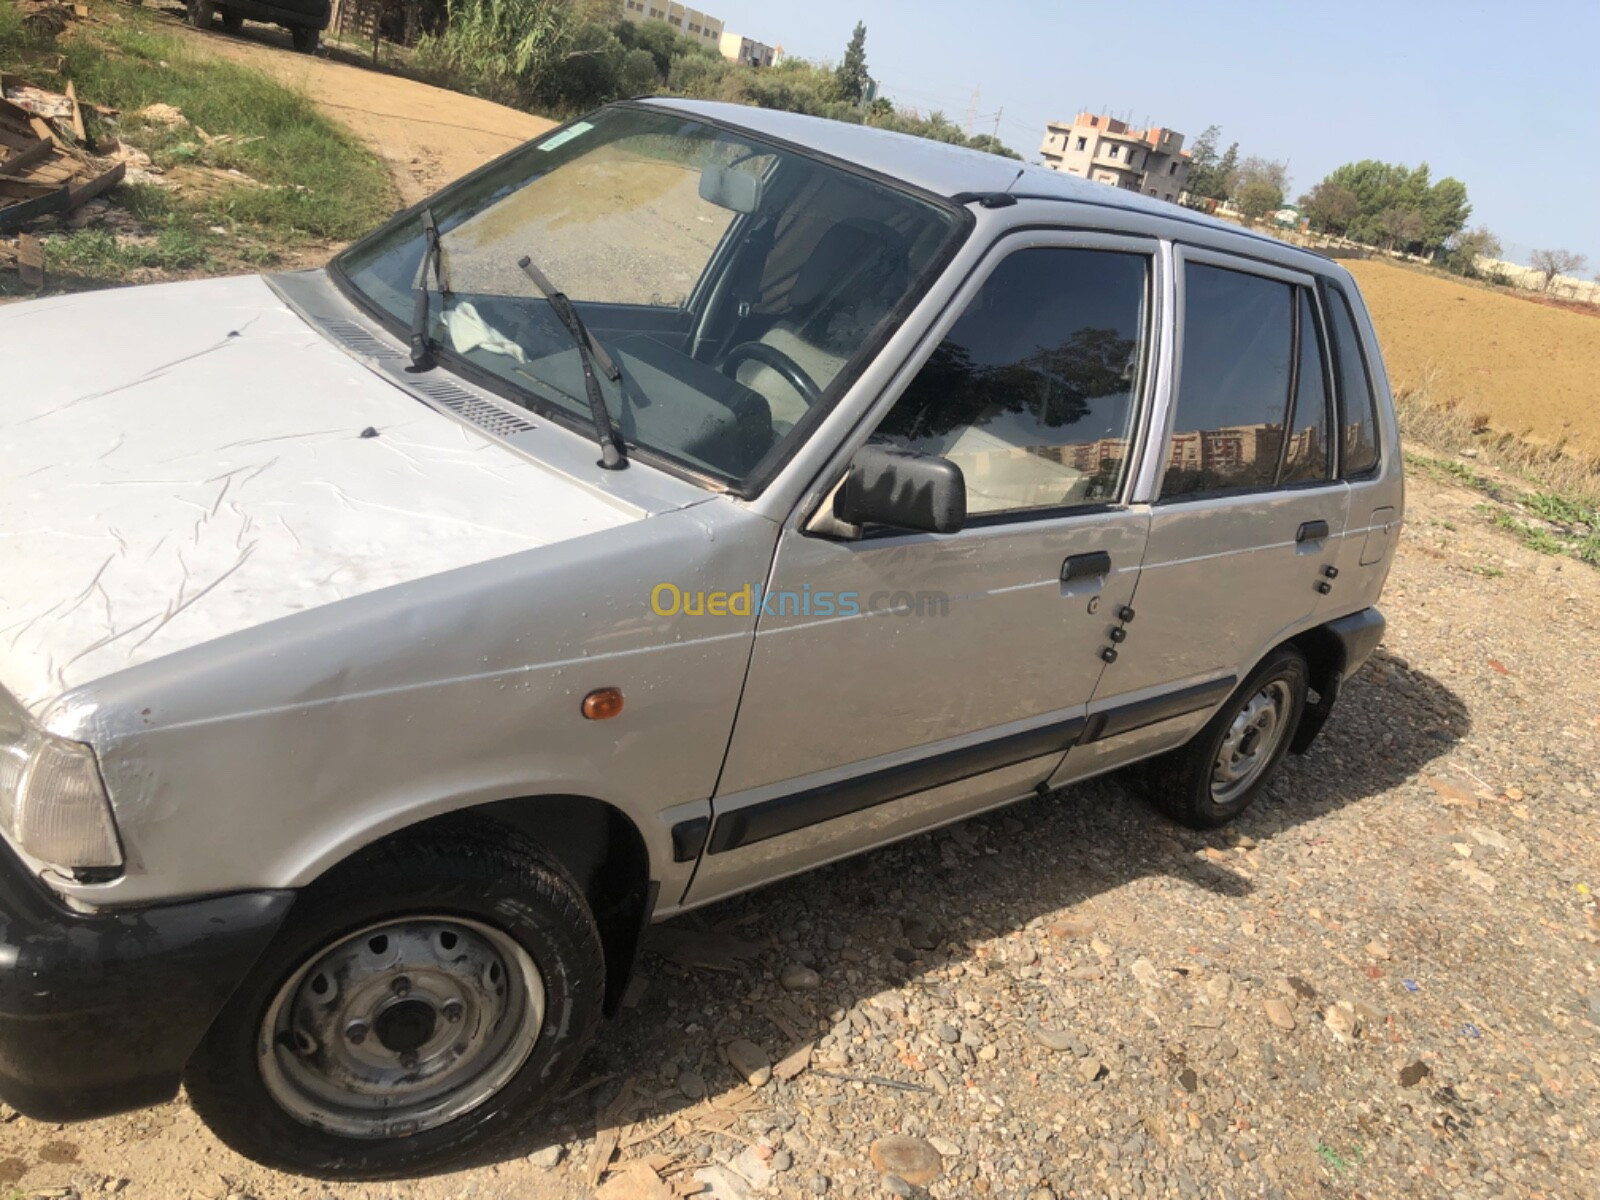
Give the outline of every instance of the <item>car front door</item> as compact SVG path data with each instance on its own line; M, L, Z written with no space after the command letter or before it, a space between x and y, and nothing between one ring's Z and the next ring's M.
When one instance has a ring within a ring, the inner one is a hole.
M1347 521L1348 487L1338 477L1327 333L1315 280L1301 273L1182 246L1176 248L1178 296L1177 355L1166 430L1155 436L1152 521L1144 562L1119 658L1107 671L1092 702L1088 728L1052 782L1065 783L1181 743L1198 728L1267 650L1306 625L1331 586Z
M873 414L871 439L946 457L962 468L968 495L968 523L959 533L944 536L871 528L857 540L817 535L799 512L782 533L760 606L754 650L700 865L684 901L698 903L1018 797L1048 778L1082 728L1086 708L1103 669L1115 612L1132 597L1146 538L1149 510L1126 505L1138 422L1147 409L1160 267L1153 240L1060 232L1013 237L997 245Z

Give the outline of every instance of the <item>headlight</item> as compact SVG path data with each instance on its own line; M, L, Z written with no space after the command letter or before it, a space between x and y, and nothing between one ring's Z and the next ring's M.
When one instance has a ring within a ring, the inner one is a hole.
M70 870L117 868L123 861L109 802L91 747L43 732L0 696L0 830L28 855L44 863Z

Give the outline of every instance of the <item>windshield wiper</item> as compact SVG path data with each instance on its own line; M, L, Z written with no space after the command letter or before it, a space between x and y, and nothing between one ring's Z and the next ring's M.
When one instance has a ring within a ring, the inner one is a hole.
M431 261L437 286L442 298L448 291L444 275L440 235L430 208L425 207L420 211L425 243L413 288L414 303L410 337L410 354L413 370L426 371L435 366L432 343L427 331L430 304L426 276Z
M592 335L567 296L554 286L527 255L517 263L547 299L558 318L571 334L577 348L583 372L586 395L602 455L599 465L606 470L620 470L628 465L623 442L616 436L595 372L597 363L609 379L625 387L622 374L600 343Z

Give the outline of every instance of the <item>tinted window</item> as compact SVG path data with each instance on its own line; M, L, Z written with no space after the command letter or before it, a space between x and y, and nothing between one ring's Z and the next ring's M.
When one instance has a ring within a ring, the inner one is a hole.
M1036 247L1011 254L999 266L879 427L878 437L953 460L965 474L969 513L1052 507L1108 501L1118 495L1125 474L1142 358L1149 259L1136 253Z
M1303 288L1299 290L1299 315L1298 322L1299 352L1296 376L1296 391L1280 483L1286 484L1312 482L1330 478L1329 408L1322 342L1310 291Z
M1379 459L1375 402L1356 327L1346 298L1340 290L1330 287L1325 290L1329 300L1330 323L1338 370L1343 446L1343 475L1358 475L1375 467Z
M1181 378L1161 497L1165 499L1187 495L1272 486L1276 478L1290 393L1294 289L1289 284L1226 269L1191 263L1186 269Z

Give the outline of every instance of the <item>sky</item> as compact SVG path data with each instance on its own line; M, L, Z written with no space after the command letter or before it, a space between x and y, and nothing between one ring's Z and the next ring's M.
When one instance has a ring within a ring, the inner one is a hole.
M1528 0L1490 5L1479 0L1347 0L1333 4L1240 3L1235 0L1101 0L1097 3L1002 0L814 0L780 5L760 0L702 0L732 30L805 58L838 61L858 19L866 22L868 69L886 95L904 108L938 109L964 128L976 98L973 132L992 132L1034 162L1047 124L1086 109L1173 128L1192 141L1208 124L1221 126L1221 146L1237 139L1241 154L1288 160L1296 198L1341 163L1368 158L1430 166L1434 180L1451 175L1465 182L1473 208L1470 225L1485 224L1502 239L1507 257L1523 262L1534 248L1566 248L1588 256L1587 277L1600 270L1600 0Z

